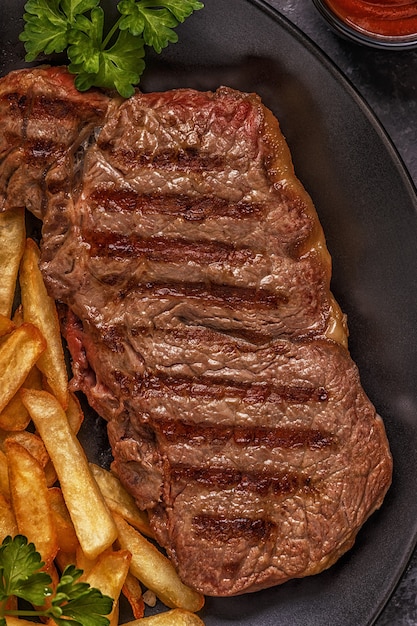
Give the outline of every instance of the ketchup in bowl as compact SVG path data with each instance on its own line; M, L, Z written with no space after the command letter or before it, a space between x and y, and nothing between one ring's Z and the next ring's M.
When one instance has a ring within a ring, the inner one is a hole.
M394 48L408 48L417 47L417 1L407 0L313 0L316 6L332 27L340 33L357 42L377 47Z

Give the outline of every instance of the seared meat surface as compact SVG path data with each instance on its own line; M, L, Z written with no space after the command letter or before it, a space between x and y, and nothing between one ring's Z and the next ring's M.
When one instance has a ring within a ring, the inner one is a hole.
M346 323L329 290L331 266L324 238L312 201L295 176L288 149L277 121L256 96L223 87L211 94L187 89L134 96L122 102L99 93L77 94L64 70L45 69L13 73L0 82L0 110L4 123L0 201L4 209L24 205L43 219L42 268L50 294L61 303L62 325L73 360L74 388L84 391L90 404L107 422L115 469L141 508L148 510L154 531L186 583L209 595L231 595L255 590L321 571L351 547L362 524L381 503L391 481L392 462L382 422L361 386L358 372L346 348ZM45 148L39 160L34 157L34 138Z

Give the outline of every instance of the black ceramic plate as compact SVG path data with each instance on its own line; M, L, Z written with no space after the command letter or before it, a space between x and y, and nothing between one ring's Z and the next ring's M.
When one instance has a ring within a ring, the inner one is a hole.
M417 453L417 203L414 190L396 153L370 112L352 88L314 46L262 0L205 0L206 7L180 27L180 43L165 50L160 57L151 58L142 85L145 90L168 89L182 86L209 89L225 84L242 90L258 92L279 118L292 152L297 173L314 199L334 262L333 290L348 316L351 335L350 349L359 366L364 386L385 421L395 463L393 485L380 511L373 515L360 532L355 547L327 572L255 594L229 599L208 599L202 616L207 626L363 626L372 624L398 581L415 544L417 532ZM2 4L0 63L2 73L23 66L23 50L17 41L23 4L21 0L4 0ZM90 423L90 432L85 435L90 454L102 458L106 444Z

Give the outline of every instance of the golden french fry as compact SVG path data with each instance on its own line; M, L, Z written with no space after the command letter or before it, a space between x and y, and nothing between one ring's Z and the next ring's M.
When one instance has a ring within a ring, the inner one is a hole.
M79 400L75 393L70 391L68 397L68 404L65 412L70 425L75 434L78 434L84 419L84 414ZM44 377L43 386L39 388L43 389L54 395L54 393L52 389Z
M18 532L18 528L15 516L11 505L4 496L0 492L0 543L8 536L15 536Z
M10 401L0 413L0 427L4 430L24 430L28 425L30 421L30 416L20 396L19 389ZM22 386L27 389L42 389L42 375L36 366L34 365L27 376Z
M98 555L93 558L87 556L83 551L79 544L76 550L76 557L75 561L77 568L83 571L83 575L87 576L88 574L93 568L95 566L100 555ZM111 551L113 547L109 547L103 552Z
M39 249L33 240L27 239L21 264L19 277L21 289L21 297L23 308L24 320L37 326L45 338L47 345L46 349L40 358L38 364L39 369L43 372L53 393L65 409L68 404L68 375L64 355L58 317L54 300L48 295L39 266Z
M10 492L9 489L8 468L7 459L5 453L0 448L0 494L4 496L8 500Z
M67 553L60 549L55 559L55 562L59 570L59 571L63 572L66 566L76 563L76 556L74 552Z
M108 626L118 626L119 624L120 605L119 601L114 607L111 614L110 621L110 625Z
M9 616L5 616L6 624L8 626L33 626L34 622L32 621L26 620L19 617Z
M99 559L105 554L109 553L113 551L113 546L109 547L94 558L88 557L83 551L80 545L78 545L75 555L75 563L78 569L83 570L83 578L86 578L91 570L95 567Z
M8 464L11 500L19 532L27 537L29 541L34 543L41 555L46 567L50 566L58 551L58 543L53 519L49 503L48 491L43 469L36 459L22 446L12 440L6 440L5 447Z
M21 304L19 304L14 313L13 316L12 320L15 325L15 326L19 326L24 322L23 315L23 308Z
M147 514L139 510L132 496L125 490L120 481L113 473L95 464L90 463L90 468L92 473L97 482L109 508L120 515L133 526L141 532L149 537L155 536L150 527Z
M18 390L6 406L0 413L0 428L11 431L20 431L26 428L30 421L30 416L23 404ZM40 370L34 365L22 385L22 387L27 388L42 389L42 376Z
M16 393L0 414L0 428L11 431L23 431L28 425L30 421L30 417L27 411L22 405L20 397L18 393Z
M151 589L164 604L171 608L181 608L193 612L200 610L204 604L204 596L183 584L170 561L152 544L118 514L113 514L117 526L119 543L122 549L130 550L132 554L131 571L147 588Z
M67 419L74 433L77 434L83 422L84 418L84 414L81 407L80 403L75 393L71 392L69 394L68 406L66 410Z
M89 583L91 587L99 589L103 594L113 598L113 608L111 613L107 616L110 621L110 626L114 626L115 620L118 616L117 610L119 597L128 572L131 559L131 553L127 550L120 550L105 553L99 556L95 565L82 580Z
M129 572L126 577L125 582L121 591L128 601L135 619L141 618L144 616L145 606L141 586L138 580L134 575Z
M79 441L69 425L65 412L57 399L47 392L43 391L21 389L22 399L46 447L59 479L63 495L81 546L86 555L93 558L102 552L113 543L117 536L117 529L99 488L91 473L85 453Z
M75 553L79 545L78 539L63 496L62 491L59 487L54 487L49 489L49 501L57 534L58 543L60 551L67 553Z
M2 337L8 334L14 330L16 326L13 321L4 315L0 314L0 337Z
M204 622L196 615L188 611L180 609L175 609L155 615L127 622L122 626L204 626Z
M11 210L0 213L0 274L1 278L0 283L0 314L10 318L12 309L20 261L23 253L25 242L25 220L24 209L19 209Z
M42 353L45 349L46 343L41 333L34 325L25 323L8 335L6 337L0 347L0 412L4 409L24 382L33 366L37 361Z
M44 469L46 479L48 487L49 488L54 486L58 479L58 477L54 466L51 460L49 460Z
M49 460L49 456L44 444L39 436L31 432L25 430L25 431L8 432L0 446L4 449L7 441L14 441L26 449L38 462L42 468L45 468Z

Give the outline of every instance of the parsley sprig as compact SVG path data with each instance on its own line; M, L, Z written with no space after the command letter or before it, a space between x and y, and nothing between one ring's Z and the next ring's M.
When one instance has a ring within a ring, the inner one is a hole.
M170 43L177 42L178 36L174 29L195 11L202 8L203 4L198 0L120 0L117 6L120 16L106 35L104 31L104 12L99 4L99 0L28 0L25 6L24 29L20 36L25 45L26 53L25 61L32 62L42 54L49 55L66 51L69 61L69 71L76 75L75 85L82 92L93 86L110 89L115 89L124 97L130 97L134 91L134 85L138 84L145 67L145 46L151 46L158 54Z
M28 543L27 538L22 535L17 535L13 539L9 536L5 538L0 547L0 626L6 626L5 615L11 615L25 617L35 616L52 618L58 626L94 626L109 626L109 619L104 616L109 614L112 609L113 600L104 595L97 589L93 588L87 583L77 582L83 572L72 564L65 568L54 593L51 586L52 581L50 575L41 570L44 564L33 543ZM14 596L40 608L10 610L6 609L7 601Z

